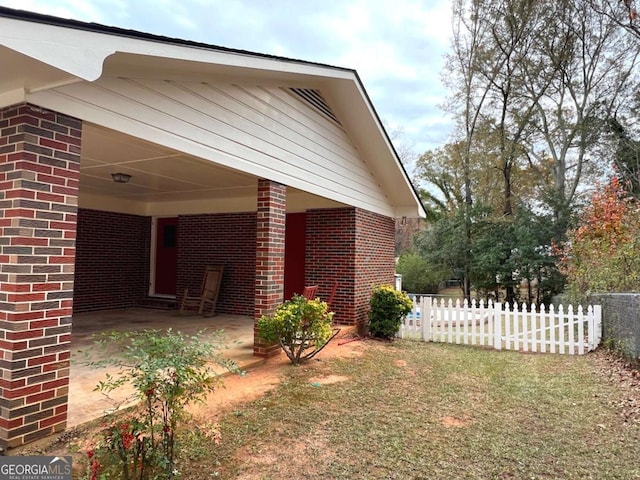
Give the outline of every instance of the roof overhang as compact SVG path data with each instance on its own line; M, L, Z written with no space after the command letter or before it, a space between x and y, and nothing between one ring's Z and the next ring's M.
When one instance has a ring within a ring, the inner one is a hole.
M30 95L78 82L92 82L105 77L159 78L168 80L195 81L210 79L228 79L236 83L312 88L322 92L391 204L396 217L425 217L425 211L357 74L354 70L260 54L151 35L139 32L68 20L0 7L0 64L7 66L0 76L0 108L28 100Z

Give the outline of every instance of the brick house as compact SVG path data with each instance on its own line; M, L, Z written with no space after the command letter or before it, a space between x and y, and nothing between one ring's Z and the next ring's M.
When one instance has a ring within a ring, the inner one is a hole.
M320 295L337 280L340 287L333 306L339 323L359 324L365 321L372 285L394 282L394 218L424 216L424 210L355 71L56 18L0 7L0 304L0 444L11 447L65 429L69 378L70 342L74 312L137 306L150 296L173 298L187 287L197 289L206 264L225 265L218 310L260 318L306 284L318 284ZM255 340L254 354L269 355L271 348ZM130 175L128 183L115 183L113 173Z

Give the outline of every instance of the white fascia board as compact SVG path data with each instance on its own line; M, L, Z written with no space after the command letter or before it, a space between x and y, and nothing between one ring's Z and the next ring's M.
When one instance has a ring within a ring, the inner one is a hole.
M354 78L354 72L349 70L282 59L269 58L242 52L218 50L213 47L190 45L182 45L165 41L153 41L129 36L92 31L0 17L0 45L16 51L88 81L96 81L102 74L105 60L118 52L144 56L157 57L160 62L164 59L174 59L266 71L306 75L329 78Z

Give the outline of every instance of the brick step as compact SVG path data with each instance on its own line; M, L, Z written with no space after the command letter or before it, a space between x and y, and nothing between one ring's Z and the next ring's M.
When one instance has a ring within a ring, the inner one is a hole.
M165 298L155 297L146 297L138 302L138 306L142 308L146 308L164 310L174 310L178 308L178 304L176 299Z

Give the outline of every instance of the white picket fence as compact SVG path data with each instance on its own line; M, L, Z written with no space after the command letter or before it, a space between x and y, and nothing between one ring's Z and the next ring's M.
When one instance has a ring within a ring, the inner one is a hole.
M543 304L538 310L534 305L513 305L497 303L478 303L474 299L471 303L441 299L425 296L414 302L413 310L404 320L397 337L428 341L482 346L500 349L560 354L581 355L598 347L602 336L602 317L600 305L587 306L586 310L580 305L575 309L570 305L566 308L561 305L557 308L552 305L546 308Z

